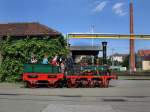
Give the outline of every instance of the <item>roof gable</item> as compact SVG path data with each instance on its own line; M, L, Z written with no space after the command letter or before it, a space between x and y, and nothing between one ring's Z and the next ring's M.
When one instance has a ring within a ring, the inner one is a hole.
M29 35L34 36L42 35L55 36L60 36L61 34L61 33L57 31L46 26L39 23L9 23L7 24L0 24L0 36L8 36L6 35L13 36L31 36Z

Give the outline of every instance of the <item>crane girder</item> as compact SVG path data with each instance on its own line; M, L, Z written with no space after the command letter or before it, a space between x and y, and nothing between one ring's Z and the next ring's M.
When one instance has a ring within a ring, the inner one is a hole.
M126 35L122 34L68 34L68 38L72 38L81 39L81 38L84 39L88 39L92 38L90 39L94 38L97 39L95 38L106 39L131 39L132 36L132 39L137 39L150 40L150 35L142 35L144 34L136 35L128 35L124 34Z

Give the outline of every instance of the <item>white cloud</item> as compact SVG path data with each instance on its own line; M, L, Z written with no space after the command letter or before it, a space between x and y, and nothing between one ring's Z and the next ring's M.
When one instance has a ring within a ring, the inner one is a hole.
M123 16L127 14L123 9L124 3L117 3L113 5L112 9L116 15Z
M103 10L107 4L109 2L106 1L102 1L104 2L98 2L97 1L96 6L93 10L93 12L99 12L103 11Z

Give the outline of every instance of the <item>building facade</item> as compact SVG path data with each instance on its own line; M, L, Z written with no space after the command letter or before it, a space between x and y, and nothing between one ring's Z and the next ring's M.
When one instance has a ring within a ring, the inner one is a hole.
M139 68L143 70L150 70L150 50L139 50L137 55L137 59L138 67Z
M112 55L111 54L110 58L112 62L115 62L122 63L128 55L126 54L122 54L116 53Z

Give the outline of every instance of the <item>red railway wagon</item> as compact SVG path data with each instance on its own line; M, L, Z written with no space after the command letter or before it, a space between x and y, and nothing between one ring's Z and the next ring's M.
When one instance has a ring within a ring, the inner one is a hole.
M61 69L60 66L47 65L39 64L25 64L24 68L23 81L25 82L25 86L28 87L32 88L39 87L39 85L45 85L48 87L54 87L52 88L61 87L65 87L65 86L69 88L86 87L102 87L107 88L109 85L109 81L112 79L117 79L117 76L109 72L108 66L73 66L73 68L69 70L68 69L65 73L61 73Z
M48 87L55 87L55 88L60 86L60 85L64 79L64 74L60 72L60 68L59 66L55 66L47 64L48 65L44 64L25 64L24 67L23 80L25 84L25 87L34 88L39 87L41 85L46 85Z
M56 87L54 88L59 87L60 82L64 79L64 74L59 73L61 74L54 74L40 73L24 73L23 75L23 79L25 83L25 87L35 88L40 86L38 85L43 85L43 84L48 86L46 87Z

